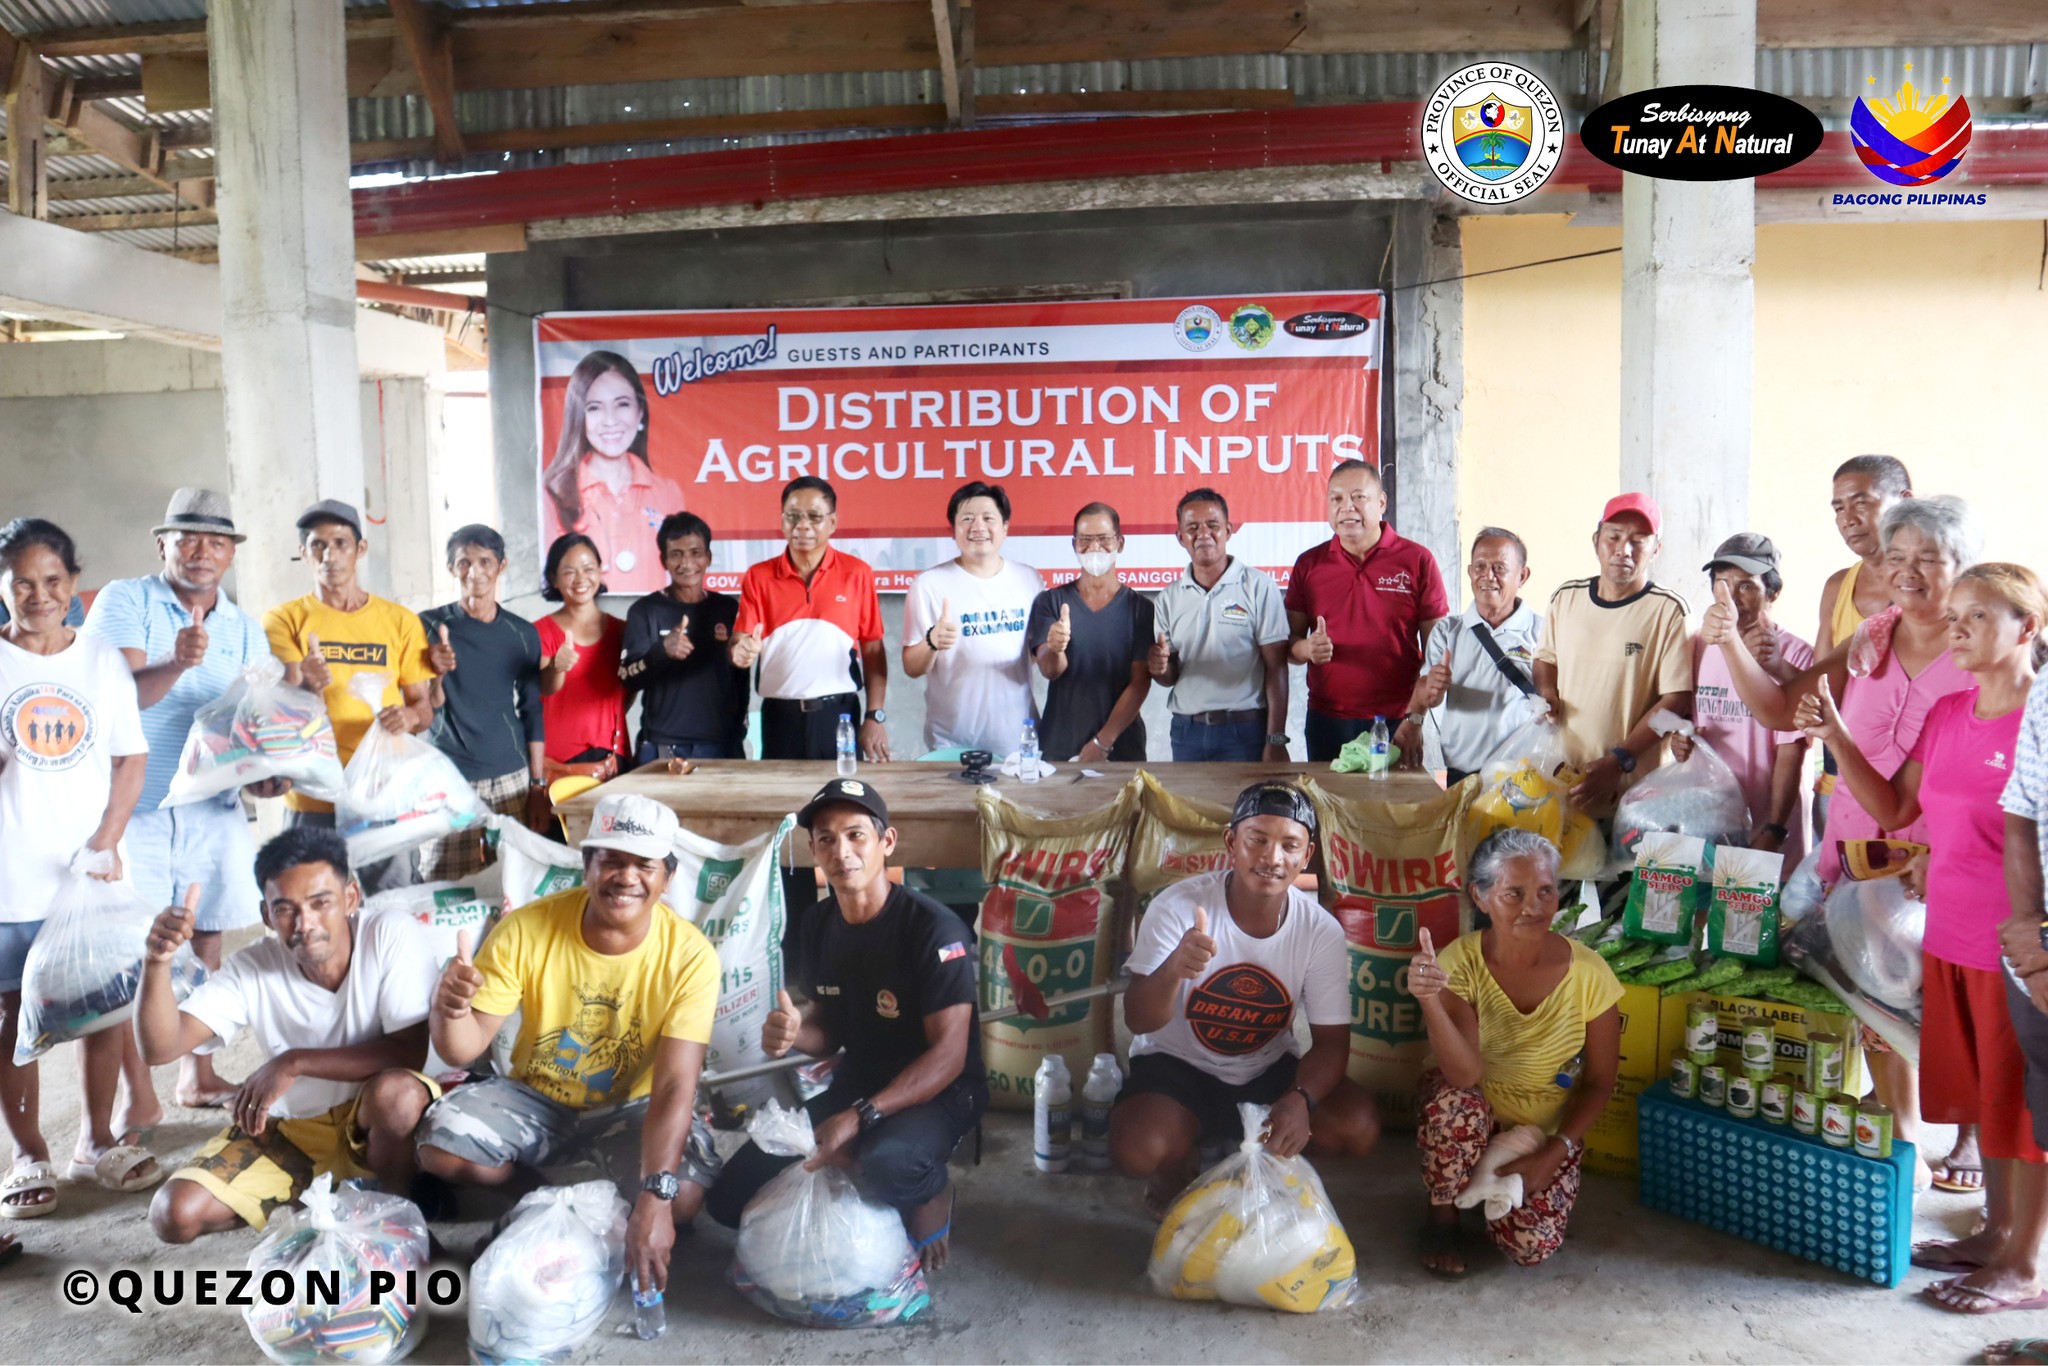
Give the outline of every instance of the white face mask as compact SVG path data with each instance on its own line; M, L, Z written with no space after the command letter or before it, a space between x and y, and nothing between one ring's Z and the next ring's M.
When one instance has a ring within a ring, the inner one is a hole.
M1106 575L1112 571L1117 560L1114 552L1095 550L1081 553L1078 557L1079 563L1084 573L1092 577L1100 577Z

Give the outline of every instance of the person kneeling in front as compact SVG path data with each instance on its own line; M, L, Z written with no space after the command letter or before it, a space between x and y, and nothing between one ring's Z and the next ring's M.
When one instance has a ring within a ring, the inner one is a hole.
M521 1013L510 1073L463 1085L427 1111L417 1139L420 1166L451 1182L523 1192L541 1183L538 1169L588 1161L616 1183L633 1206L627 1232L628 1269L636 1286L665 1289L675 1231L700 1209L718 1166L708 1126L694 1111L718 996L721 970L712 944L662 900L676 865L674 812L646 797L622 794L600 798L582 848L585 883L514 910L492 931L471 963L465 933L435 992L429 1025L436 1051L453 1066L466 1066L484 1054L512 1011Z
M188 882L184 904L163 910L150 929L133 1020L139 1051L151 1067L224 1046L246 1028L266 1060L225 1103L234 1120L155 1193L150 1224L162 1241L179 1244L245 1224L261 1230L277 1206L296 1200L318 1175L374 1178L389 1192L405 1194L415 1173L412 1132L440 1088L424 1074L428 1037L426 1021L435 977L431 956L408 918L395 914L358 917L362 894L349 865L345 841L331 829L306 826L286 830L265 844L254 860L261 914L271 933L237 952L181 1004L175 999L170 961L192 937L204 887Z
M1148 1180L1146 1208L1158 1218L1197 1174L1202 1141L1240 1141L1240 1102L1271 1106L1265 1144L1275 1155L1364 1156L1378 1139L1379 1127L1372 1100L1345 1076L1351 1015L1346 944L1339 922L1294 883L1314 850L1317 818L1306 794L1290 784L1262 781L1239 794L1225 840L1226 868L1182 880L1155 897L1139 928L1124 1010L1133 1034L1130 1075L1111 1113L1110 1142L1113 1163L1127 1176ZM1304 1010L1312 1042L1306 1054L1297 1055L1294 1022L1297 1008Z
M1493 832L1472 852L1466 884L1489 926L1460 936L1437 957L1426 933L1408 971L1409 989L1420 1005L1435 1062L1418 1084L1421 1121L1417 1133L1430 1209L1422 1244L1424 1268L1443 1278L1463 1278L1467 1269L1458 1242L1458 1197L1466 1194L1498 1129L1513 1158L1497 1166L1497 1177L1521 1177L1522 1203L1487 1222L1488 1236L1510 1259L1523 1266L1535 1266L1557 1251L1580 1186L1584 1135L1593 1127L1613 1091L1619 1065L1621 985L1604 959L1551 927L1559 908L1559 850L1541 835L1509 826Z
M938 1271L947 1260L952 1212L947 1159L984 1112L988 1098L977 1011L978 957L966 926L948 907L888 880L887 863L898 842L883 796L857 778L829 782L799 813L816 865L824 870L830 893L803 932L809 1004L799 1011L784 991L763 1027L763 1047L774 1057L796 1050L822 1058L844 1048L827 1089L804 1106L816 1127L817 1152L807 1166L850 1165L864 1194L898 1210L926 1271ZM735 1228L748 1202L770 1179L797 1159L769 1155L750 1142L731 1157L707 1207L716 1221Z

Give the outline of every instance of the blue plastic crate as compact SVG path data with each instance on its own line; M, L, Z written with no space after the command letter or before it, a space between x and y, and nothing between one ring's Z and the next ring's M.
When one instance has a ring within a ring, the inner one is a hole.
M1724 1110L1671 1095L1667 1082L1657 1082L1639 1098L1640 1196L1642 1204L1888 1287L1898 1285L1907 1271L1910 1253L1914 1144L1895 1141L1890 1159L1872 1160L1782 1125L1730 1117Z

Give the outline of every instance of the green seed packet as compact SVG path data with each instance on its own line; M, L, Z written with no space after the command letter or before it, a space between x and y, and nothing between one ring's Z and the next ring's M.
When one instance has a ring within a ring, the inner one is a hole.
M1636 863L1623 915L1624 932L1628 938L1656 943L1693 943L1697 918L1704 909L1711 884L1711 847L1700 837L1651 830L1643 835L1635 850Z
M1780 853L1723 845L1713 851L1708 928L1709 950L1767 968L1778 963L1784 857Z

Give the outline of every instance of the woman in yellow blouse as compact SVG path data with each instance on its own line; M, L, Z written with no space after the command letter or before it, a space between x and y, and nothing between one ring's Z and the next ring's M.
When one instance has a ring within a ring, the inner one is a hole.
M1491 1241L1520 1266L1537 1265L1558 1249L1578 1190L1584 1139L1613 1093L1619 1061L1621 985L1604 959L1551 927L1559 909L1559 850L1539 834L1508 826L1492 833L1474 850L1465 880L1484 927L1461 936L1437 956L1426 934L1409 970L1409 987L1422 1009L1435 1063L1421 1078L1418 1138L1430 1207L1423 1237L1423 1266L1434 1274L1455 1280L1466 1275L1456 1199L1467 1190L1495 1133L1531 1126L1509 1139L1524 1151L1498 1168L1499 1177L1521 1177L1523 1203L1486 1224Z

